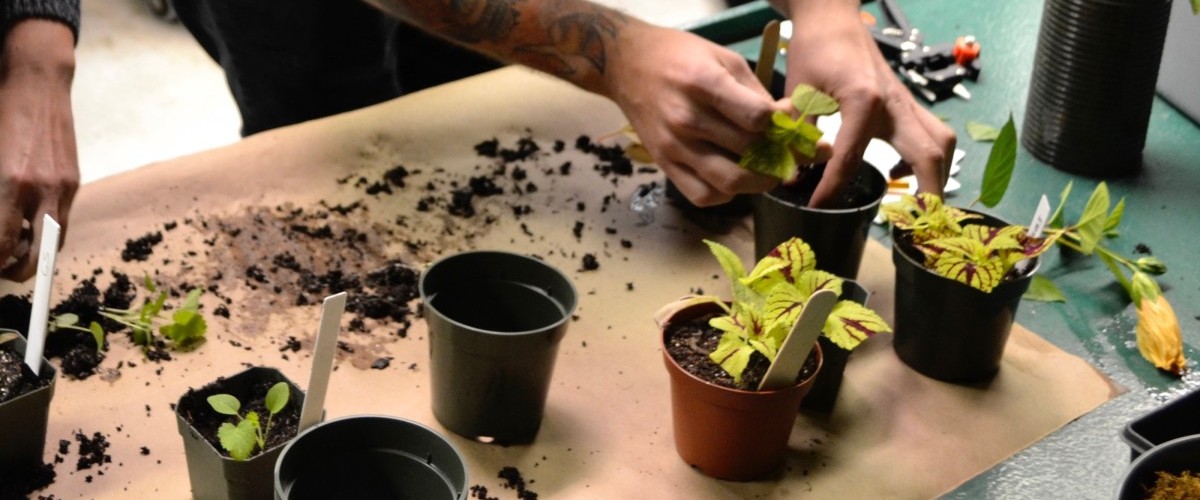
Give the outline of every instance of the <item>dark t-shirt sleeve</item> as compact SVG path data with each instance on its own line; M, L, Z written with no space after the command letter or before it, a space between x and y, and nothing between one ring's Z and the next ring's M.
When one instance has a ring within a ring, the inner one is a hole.
M17 22L25 19L36 18L54 20L69 26L78 42L80 19L80 0L3 0L0 4L0 34L6 35L9 29Z

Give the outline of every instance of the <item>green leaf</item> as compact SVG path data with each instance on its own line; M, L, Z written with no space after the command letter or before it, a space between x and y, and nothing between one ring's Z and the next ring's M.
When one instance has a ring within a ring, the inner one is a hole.
M1061 229L1064 223L1063 218L1064 208L1073 185L1073 181L1069 181L1060 194L1060 202L1052 216L1049 219L1047 225L1052 228Z
M1080 251L1085 254L1091 254L1101 239L1108 216L1110 200L1107 187L1104 182L1100 182L1091 195L1077 225L1080 241Z
M843 349L853 350L864 340L876 334L891 331L889 325L877 313L854 301L844 300L837 303L827 319L822 331L824 336Z
M77 314L71 313L65 313L53 317L52 322L52 326L56 328L67 327L78 325L79 318Z
M192 311L197 311L200 305L199 301L204 289L196 288L189 291L184 302L180 308L181 310Z
M715 241L705 239L704 242L709 248L728 278L732 281L737 280L745 276L745 268L740 258L729 248Z
M989 207L995 207L1003 197L1009 185L1015 165L1017 153L1017 143L1015 127L1011 113L1009 117L992 146L985 169L981 186L981 191L978 201Z
M966 129L971 138L978 142L988 142L995 141L1000 134L1000 130L993 126L985 123L974 121L968 121L966 124Z
M1191 0L1191 6L1194 14L1200 14L1200 0Z
M1107 218L1104 225L1103 232L1106 237L1113 238L1119 236L1119 231L1116 230L1121 221L1125 207L1125 198L1122 197Z
M160 327L160 332L174 343L175 347L186 350L192 348L204 341L207 327L205 319L198 312L191 310L178 310L172 316L173 322Z
M278 414L288 403L290 395L290 388L286 382L279 382L271 387L267 393L265 399L265 405L272 416Z
M240 409L240 403L237 398L229 394L216 394L208 397L207 401L212 408L218 413L226 415L237 416Z
M730 354L722 359L719 363L724 370L733 377L736 384L741 384L742 375L752 355L755 351L754 347L748 344L746 344L737 348Z
M105 346L105 333L100 325L96 322L91 322L89 326L89 330L92 334L97 346L97 352L103 351Z
M1066 298L1059 288L1055 285L1053 281L1039 274L1035 274L1032 279L1030 285L1023 298L1036 301L1049 302L1065 302Z
M744 169L784 180L788 180L795 175L796 167L795 161L790 149L782 143L764 139L754 143L748 148L739 161L739 166Z
M793 90L791 97L791 101L794 107L799 111L801 119L810 116L820 116L832 114L839 109L839 104L833 97L807 84L799 84Z
M222 424L218 429L218 438L221 445L235 461L243 461L250 457L257 443L256 436L257 420L243 419L236 425L227 422Z

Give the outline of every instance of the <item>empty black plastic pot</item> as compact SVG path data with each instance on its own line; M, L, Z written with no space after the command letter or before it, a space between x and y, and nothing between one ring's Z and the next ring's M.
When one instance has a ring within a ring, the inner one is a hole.
M861 262L870 226L876 215L883 197L887 190L887 181L875 167L863 162L858 174L847 189L846 204L840 208L811 208L806 205L824 170L824 166L818 166L796 185L778 187L770 192L754 197L755 257L760 259L781 243L797 236L810 245L816 256L817 268L844 278L855 279Z
M271 499L273 489L272 472L276 460L284 446L277 445L262 451L243 461L236 461L217 448L205 438L193 423L195 416L214 413L207 400L209 396L222 393L231 394L244 403L264 395L254 393L254 388L265 383L272 385L279 382L287 382L292 390L288 405L303 406L304 394L298 387L277 370L263 367L253 367L227 378L223 378L198 389L190 390L181 397L176 406L176 415L179 432L183 438L185 454L193 497L198 500L209 499Z
M896 269L894 347L897 354L908 366L929 377L950 383L974 383L989 380L997 373L1006 343L1021 299L1041 261L1037 258L1016 278L1007 280L987 293L951 279L943 277L925 268L922 254L912 245L903 231L893 228L893 261ZM995 226L1007 225L1004 221L982 213L984 219L971 222Z
M41 465L48 422L49 409L55 387L56 371L50 363L43 358L38 375L39 379L46 381L45 385L24 393L0 404L0 473ZM9 350L23 359L27 348L26 340L18 335L13 339L0 345L0 349ZM29 374L33 373L26 367L22 367Z
M519 254L495 251L475 251L448 256L433 263L421 278L419 286L429 330L431 394L433 412L438 421L452 432L485 442L507 443L525 443L533 440L540 426L558 348L577 303L576 291L566 276L545 262Z
M810 391L801 404L801 409L823 413L830 413L833 409L842 384L845 368L852 351L840 347L824 335L818 337L823 355L822 369L818 373ZM852 280L844 280L842 293L838 300L850 300L866 306L870 293L858 283Z
M1118 500L1138 500L1149 498L1147 491L1154 486L1160 472L1178 475L1189 470L1193 476L1200 475L1200 434L1175 439L1154 447L1131 463L1120 485L1116 496Z
M462 455L445 437L419 423L387 416L361 415L332 420L306 429L284 448L274 468L274 497L279 500L296 500L342 498L360 500L386 499L459 500L466 498L467 486L467 469Z

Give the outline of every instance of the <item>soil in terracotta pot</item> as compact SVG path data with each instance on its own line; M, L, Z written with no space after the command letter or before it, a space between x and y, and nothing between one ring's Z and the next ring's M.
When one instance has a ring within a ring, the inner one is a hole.
M706 381L726 387L751 391L756 390L771 363L761 353L755 352L742 376L742 385L735 384L733 378L708 357L716 348L724 332L708 326L709 320L720 314L709 314L687 321L669 324L665 330L667 350L676 363L693 375ZM806 360L796 380L801 381L812 375L818 366L814 350Z
M221 447L217 432L222 423L228 422L236 424L238 420L234 417L220 414L213 410L206 400L208 396L225 392L221 387L219 381L200 390L190 389L178 409L184 420L190 424L216 449L224 456L229 457L228 453ZM271 417L271 427L267 436L265 450L282 444L296 436L302 404L294 398L290 398L283 410ZM243 416L252 411L258 413L261 425L265 426L269 412L265 406L265 396L275 381L259 381L251 389L252 398L248 400L241 400L241 412ZM256 448L250 458L257 455L264 450Z
M823 176L826 164L822 163L814 166L810 169L802 173L798 180L793 184L779 186L770 192L775 197L799 206L807 206L812 195ZM871 191L871 177L866 169L874 168L868 165L863 165L858 174L843 189L839 196L835 199L835 203L823 208L836 209L844 209L862 207L871 203L876 200Z
M22 357L14 351L5 348L5 344L0 344L0 405L24 394L48 385L48 381L37 376L24 362Z

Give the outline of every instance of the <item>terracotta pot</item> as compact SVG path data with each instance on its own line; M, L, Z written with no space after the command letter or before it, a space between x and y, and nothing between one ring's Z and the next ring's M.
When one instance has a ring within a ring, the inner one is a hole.
M736 481L749 481L767 478L777 474L783 462L799 405L812 386L815 376L811 376L797 384L782 390L757 392L733 389L707 382L688 373L671 358L666 348L666 327L673 322L684 321L721 310L717 304L700 304L680 310L667 319L660 335L660 341L670 380L673 426L677 452L685 462L706 475L720 479ZM819 345L814 348L818 362L816 373L820 373L821 353Z
M896 271L895 296L894 348L900 359L913 369L929 377L950 383L975 383L989 380L998 372L1002 356L1020 301L1040 263L1038 258L1018 277L1000 284L988 294L960 282L943 277L925 268L922 254L908 242L899 229L892 229L893 259ZM985 219L973 222L996 226L1007 225L1003 220L983 214Z
M228 378L222 379L195 390L190 390L181 397L176 406L176 413L178 429L183 439L185 455L193 498L198 499L239 499L248 500L273 498L273 471L276 461L286 442L258 452L243 461L236 461L212 445L192 424L192 415L198 412L213 412L207 401L208 396L221 393L232 394L243 403L261 395L250 394L256 384L265 380L272 383L287 382L292 390L288 405L303 406L304 394L296 385L275 369L255 366Z

